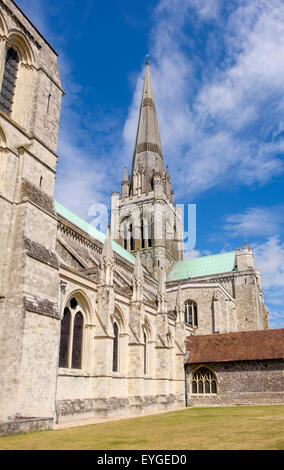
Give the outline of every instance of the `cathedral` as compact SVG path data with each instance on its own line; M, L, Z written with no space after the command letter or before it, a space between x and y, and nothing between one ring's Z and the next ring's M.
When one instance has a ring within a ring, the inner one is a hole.
M174 202L174 192L168 168L165 164L151 79L150 64L146 63L137 133L131 170L122 169L121 191L111 194L111 216L109 230L104 234L54 199L54 188L58 156L57 145L61 100L64 94L57 62L57 53L12 0L0 0L0 210L2 223L0 229L0 361L1 365L0 416L0 435L56 428L60 423L133 416L185 407L272 403L284 403L284 329L270 330L267 310L263 298L260 273L255 266L253 252L247 243L232 252L184 260L182 213Z

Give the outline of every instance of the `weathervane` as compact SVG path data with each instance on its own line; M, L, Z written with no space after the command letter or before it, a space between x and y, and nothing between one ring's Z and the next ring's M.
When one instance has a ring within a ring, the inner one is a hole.
M150 64L149 63L149 56L150 58L149 54L146 54L145 59L146 57L146 65Z

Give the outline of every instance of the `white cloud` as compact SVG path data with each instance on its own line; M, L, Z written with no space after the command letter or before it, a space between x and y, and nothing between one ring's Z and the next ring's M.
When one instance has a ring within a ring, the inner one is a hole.
M190 259L197 258L201 256L202 256L200 251L198 250L189 250L191 251L186 251L184 254L184 259Z
M276 236L269 238L265 243L253 245L256 266L260 270L262 277L262 281L264 293L264 298L270 312L270 327L275 328L284 328L284 247L284 243Z
M269 1L241 1L231 12L227 18L220 13L227 6L226 2L184 1L161 0L155 12L153 28L150 37L150 48L152 59L151 70L163 148L171 173L173 183L178 197L182 194L193 197L215 186L232 184L245 185L264 184L284 170L281 156L284 152L284 140L266 141L268 130L278 127L283 98L284 64L279 58L284 56L284 5L277 0ZM208 32L207 55L214 54L216 47L225 51L225 57L218 64L218 53L215 62L201 62L201 56L196 55L197 44L187 28L189 22L198 34L198 22L213 21L215 26L217 16L223 44L210 43L212 37ZM125 141L134 143L142 83L142 71L138 80L134 98L124 130ZM268 114L269 122L264 122L263 113ZM193 20L192 13L197 15Z
M279 233L284 224L284 207L280 205L279 206L267 207L259 207L247 208L243 213L233 214L226 217L226 221L224 228L229 234L229 235L234 237L241 236L246 238L250 236L254 237L259 236L265 237Z

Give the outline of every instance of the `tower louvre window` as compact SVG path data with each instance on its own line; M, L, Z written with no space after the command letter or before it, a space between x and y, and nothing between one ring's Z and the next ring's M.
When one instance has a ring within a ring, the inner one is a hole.
M4 70L1 92L0 97L0 109L9 115L11 114L14 97L15 91L18 68L19 63L19 59L17 51L11 47L7 52Z

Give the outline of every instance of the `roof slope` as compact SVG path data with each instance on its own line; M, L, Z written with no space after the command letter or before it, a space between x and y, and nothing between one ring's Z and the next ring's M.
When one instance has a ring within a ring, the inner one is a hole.
M94 226L90 224L68 209L60 203L54 200L55 204L55 208L58 214L68 220L76 226L103 244L105 241L106 235L99 231ZM123 258L135 265L136 258L133 255L118 244L114 241L112 241L112 247L115 252Z
M235 267L235 251L227 253L223 253L216 255L212 255L203 257L188 259L181 261L177 261L173 266L168 275L167 281L172 281L209 275L222 273L234 271Z
M246 331L230 333L209 335L191 336L187 338L187 349L189 352L188 364L203 363L241 361L251 360L280 359L284 358L284 329L267 329L269 330Z

